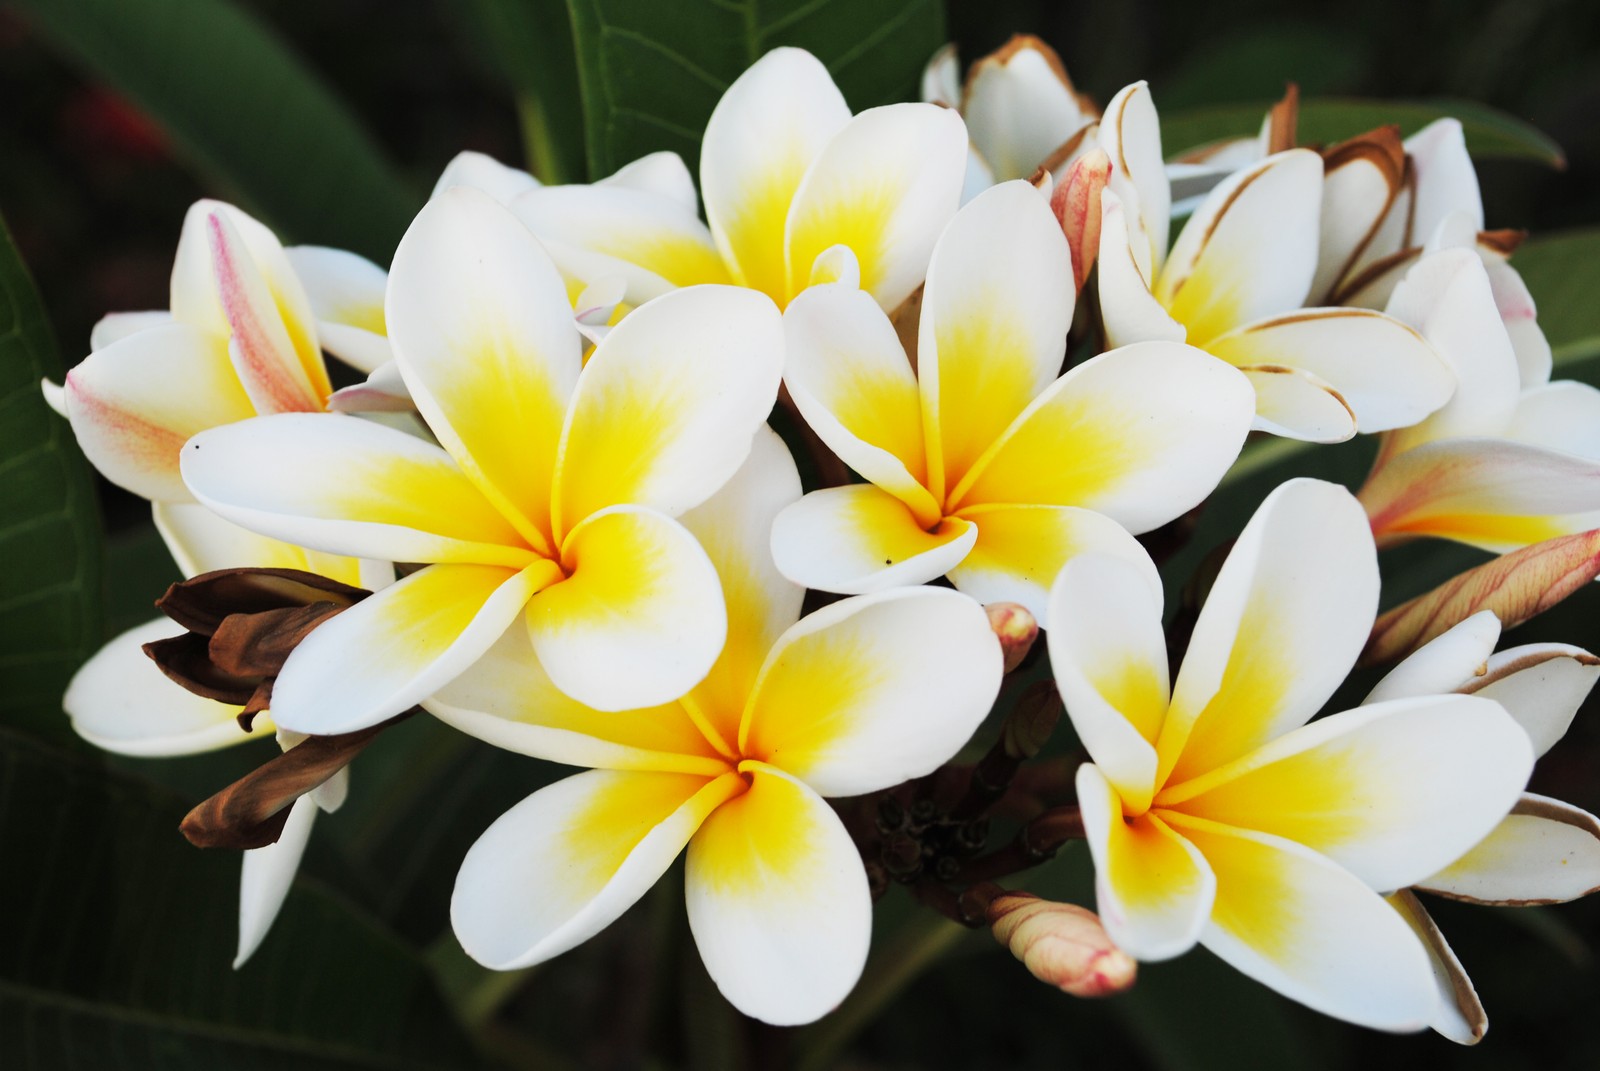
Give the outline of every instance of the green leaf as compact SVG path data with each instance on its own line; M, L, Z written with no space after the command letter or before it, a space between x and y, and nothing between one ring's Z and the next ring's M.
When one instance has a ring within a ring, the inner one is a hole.
M564 0L470 0L445 7L458 19L517 98L530 171L547 184L583 181L585 169L582 111L570 20Z
M178 154L227 195L289 237L354 250L386 263L421 199L401 182L373 140L334 93L262 23L225 0L11 0L48 39L95 78L107 82L151 116L171 138Z
M675 150L696 169L701 132L722 92L743 70L775 46L790 45L808 49L826 64L851 105L857 110L898 100L915 99L922 66L945 41L943 7L935 0L811 0L793 5L761 4L754 0L690 0L649 5L628 0L569 0L584 104L590 174L603 175L650 151Z
M1600 307L1593 298L1600 285L1600 227L1538 236L1528 241L1514 254L1512 262L1527 284L1538 308L1538 321L1552 347L1555 365L1559 368L1600 358Z
M342 902L302 882L293 891L271 935L249 964L236 972L230 967L236 931L239 860L234 853L200 851L185 844L175 831L184 808L175 796L0 730L0 851L11 879L0 885L0 1066L19 1071L54 1071L69 1067L104 1069L384 1069L425 1071L477 1067L474 1054L440 999L417 953Z
M0 722L34 731L71 737L59 703L69 677L102 639L100 523L88 466L75 445L68 423L45 405L39 383L45 377L60 381L62 370L41 304L5 226L0 219L0 564L0 711Z
M1301 101L1297 139L1303 144L1334 143L1386 124L1398 124L1404 136L1412 134L1436 119L1449 116L1461 120L1470 154L1479 159L1502 158L1530 160L1561 171L1567 165L1563 149L1547 135L1522 120L1481 103L1454 100L1384 101L1350 98L1320 98ZM1256 134L1271 100L1256 104L1216 106L1164 113L1161 120L1163 149L1169 157L1214 141Z

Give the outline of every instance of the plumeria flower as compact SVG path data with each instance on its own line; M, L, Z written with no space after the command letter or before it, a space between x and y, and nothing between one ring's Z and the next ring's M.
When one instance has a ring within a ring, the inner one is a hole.
M586 366L562 277L538 241L502 206L480 191L456 187L425 205L398 248L388 284L386 319L400 374L439 446L371 422L334 414L285 414L201 433L184 448L183 476L198 498L224 517L262 533L330 551L423 565L315 630L292 652L274 686L273 712L279 726L326 735L371 726L425 699L486 651L520 617L555 684L590 706L615 710L668 701L704 676L721 648L725 621L720 585L703 549L672 517L702 502L736 471L775 399L782 362L781 322L769 299L744 289L702 286L672 293L631 313L601 344Z
M675 198L604 183L530 189L513 198L512 209L544 241L563 270L591 283L626 266L628 302L638 303L681 285L728 281L764 292L781 306L812 283L818 262L837 246L847 246L859 267L862 286L888 311L900 305L921 284L933 243L959 202L966 149L966 130L955 112L927 104L898 104L870 109L854 117L824 66L807 51L780 47L763 56L730 86L710 116L702 146L700 174L707 224L695 218L691 184Z
M815 491L781 514L773 532L774 555L783 574L810 587L854 595L949 576L954 585L983 602L1014 601L1043 621L1048 585L1069 556L1097 549L1147 563L1131 535L1166 523L1204 499L1236 457L1250 422L1254 402L1246 380L1222 362L1176 342L1145 343L1104 354L1060 374L1072 311L1073 269L1065 238L1044 198L1025 181L992 187L961 210L941 237L931 259L922 305L916 370L900 346L894 327L869 295L844 283L815 287L793 301L784 318L788 345L787 387L811 427L838 456L870 482Z
M945 46L929 61L922 78L922 99L957 110L965 120L971 141L965 201L997 182L1028 178L1041 167L1060 175L1082 148L1094 144L1094 125L1099 114L1091 102L1075 89L1058 54L1047 44L1033 35L1016 34L1001 48L973 63L963 85L954 44Z
M488 655L426 704L429 710L459 728L510 750L591 769L541 789L500 817L467 852L452 897L451 922L466 952L488 967L511 970L547 960L593 936L640 898L686 847L688 920L708 972L732 1005L775 1025L809 1022L835 1007L859 978L869 944L872 899L858 849L825 798L872 792L930 772L951 757L979 725L996 697L1002 676L1002 654L981 607L953 591L919 587L845 600L800 619L802 592L775 571L767 547L773 515L801 493L794 464L777 436L763 429L743 469L723 490L681 519L703 542L721 578L729 615L728 641L711 673L676 704L601 714L572 700L552 684L525 631L508 631Z
M1377 606L1379 581L1375 550L1359 504L1340 486L1299 478L1275 489L1247 525L1215 580L1174 683L1170 687L1160 605L1140 572L1121 560L1089 554L1067 563L1051 594L1050 657L1068 713L1092 760L1077 772L1078 798L1097 875L1098 912L1116 943L1138 959L1165 960L1199 943L1254 979L1323 1013L1385 1030L1419 1029L1433 1020L1438 999L1428 953L1381 895L1433 875L1487 835L1514 805L1533 765L1528 736L1499 704L1478 696L1427 694L1377 703L1306 724L1340 684L1365 644Z
M1147 87L1138 82L1119 93L1108 106L1099 136L1117 169L1102 200L1099 266L1100 303L1108 345L1158 339L1188 342L1242 369L1256 390L1257 428L1287 437L1326 442L1413 424L1446 403L1454 387L1449 370L1416 332L1377 311L1348 308L1303 308L1317 267L1322 180L1322 160L1311 150L1288 149L1230 176L1206 196L1167 253L1169 186L1161 161L1159 126Z
M1381 681L1365 702L1373 703L1447 691L1476 695L1498 701L1530 736L1536 756L1542 756L1564 735L1600 675L1600 660L1581 648L1555 643L1529 644L1494 653L1501 622L1487 610L1466 619L1403 661ZM1417 890L1473 903L1516 906L1562 903L1600 891L1600 819L1568 803L1527 792L1486 838L1453 863L1416 883ZM1471 983L1420 902L1413 895L1396 896L1393 903L1427 941L1441 985L1441 1005L1431 1027L1453 1040L1467 1045L1480 1040L1489 1025Z
M1539 380L1529 385L1496 302L1492 282L1480 256L1468 248L1443 249L1416 263L1393 292L1387 312L1419 330L1450 365L1459 384L1450 402L1421 423L1386 434L1373 469L1359 493L1381 545L1423 535L1451 539L1499 553L1562 535L1600 527L1600 390L1580 382Z

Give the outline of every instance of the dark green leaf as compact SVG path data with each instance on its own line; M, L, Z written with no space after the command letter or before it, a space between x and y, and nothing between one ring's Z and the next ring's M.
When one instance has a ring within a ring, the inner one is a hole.
M266 27L225 0L11 0L63 53L128 97L164 128L181 155L228 195L292 239L349 248L386 263L420 199L400 181L370 136L324 83Z
M570 20L564 0L473 0L445 6L461 21L517 98L530 170L545 183L582 181L585 169L582 112Z
M1451 116L1461 120L1470 154L1479 159L1498 158L1526 159L1560 170L1566 167L1565 153L1552 139L1525 121L1483 104L1456 100L1384 101L1349 98L1320 98L1301 101L1298 134L1301 144L1321 144L1339 141L1386 124L1398 124L1403 134L1409 136L1436 119ZM1216 106L1164 113L1161 118L1163 150L1170 156L1219 140L1256 134L1271 100L1257 104Z
M922 66L945 41L942 5L933 0L810 0L792 5L765 5L753 0L687 0L677 3L644 4L625 0L568 0L576 44L578 70L583 92L590 173L601 176L652 150L676 150L695 169L700 135L720 95L743 70L774 46L791 45L808 49L827 65L853 109L915 98Z
M230 969L237 918L238 855L190 848L175 832L184 806L162 791L0 730L0 852L13 879L0 886L0 1066L21 1071L160 1069L461 1069L478 1065L416 954L344 903L302 882L291 895L271 935L245 969Z
M1512 263L1529 287L1538 308L1538 321L1551 345L1557 369L1600 357L1600 306L1593 297L1600 286L1600 229L1581 229L1530 238L1514 255Z
M42 377L60 381L62 370L40 303L4 223L0 220L0 564L0 719L17 728L67 735L60 699L70 676L102 638L100 525L88 465L76 448L68 423L48 408L39 389Z

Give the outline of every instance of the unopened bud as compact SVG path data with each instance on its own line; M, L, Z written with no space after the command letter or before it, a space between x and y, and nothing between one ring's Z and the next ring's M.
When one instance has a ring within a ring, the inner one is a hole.
M991 628L1001 643L1004 659L1004 672L1009 673L1015 670L1027 656L1038 636L1038 625L1032 614L1020 604L1006 602L989 603L985 608Z
M1076 905L1047 901L1026 892L1005 893L988 904L987 916L995 936L1037 978L1074 996L1102 998L1129 989L1136 978L1137 962L1113 943L1096 914Z
M1110 158L1104 150L1096 149L1082 155L1070 167L1051 195L1050 204L1067 239L1072 258L1076 291L1081 292L1094 265L1100 243L1102 194L1109 181L1111 166Z

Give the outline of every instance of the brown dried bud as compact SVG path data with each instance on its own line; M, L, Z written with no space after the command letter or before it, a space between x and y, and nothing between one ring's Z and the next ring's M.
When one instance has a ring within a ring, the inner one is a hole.
M1070 167L1051 195L1050 204L1067 239L1071 253L1076 291L1081 292L1096 259L1100 242L1102 193L1109 181L1112 161L1104 150L1094 149L1078 158Z
M299 570L241 568L210 572L172 585L155 605L188 630L186 634L145 644L144 650L169 678L197 695L245 707L238 720L247 731L255 714L269 705L273 681L293 648L317 625L367 596L367 591Z
M988 905L987 917L997 941L1007 946L1035 977L1077 997L1104 997L1127 990L1136 981L1137 961L1115 946L1095 913L1076 905L1047 901L1022 891L996 896Z
M310 736L193 808L179 826L185 837L198 847L255 848L274 843L280 835L290 807L299 796L320 786L351 762L384 729L413 713L409 711L370 728L333 736Z
M1052 681L1042 680L1030 685L1022 694L1002 727L1002 742L1005 754L1013 760L1019 761L1033 758L1043 749L1063 713L1063 705Z
M1009 673L1015 670L1027 656L1038 636L1038 625L1032 614L1020 604L1006 602L989 603L985 608L991 628L1000 642L1004 657L1004 672Z

